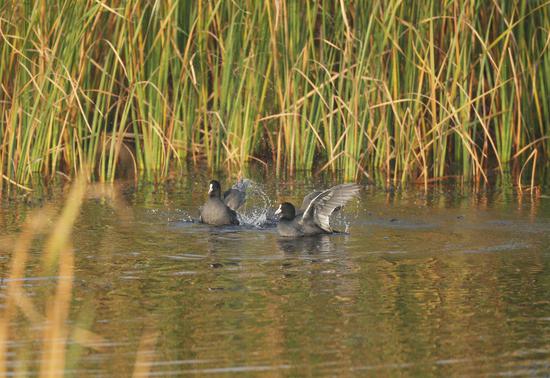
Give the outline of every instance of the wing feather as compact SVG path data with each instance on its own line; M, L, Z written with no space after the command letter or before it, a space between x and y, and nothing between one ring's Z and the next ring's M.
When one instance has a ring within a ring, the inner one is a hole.
M358 196L361 186L354 184L341 184L319 193L316 197L312 199L302 216L302 222L312 219L314 223L322 229L328 232L332 232L330 224L330 217L335 210L345 205L348 201L357 196Z
M233 210L237 210L245 202L246 198L246 191L251 181L245 178L244 180L240 180L230 189L224 192L223 200L226 205Z
M313 191L304 197L300 210L305 211L305 210L314 198L318 196L321 192L322 191Z

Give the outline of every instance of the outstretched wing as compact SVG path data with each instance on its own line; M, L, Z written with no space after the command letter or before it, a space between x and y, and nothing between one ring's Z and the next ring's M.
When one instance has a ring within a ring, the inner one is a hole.
M314 191L304 197L302 204L300 208L301 212L304 212L307 208L313 199L318 196L321 192L322 191Z
M361 186L354 184L341 184L321 192L314 198L312 199L302 216L302 222L312 219L314 223L322 229L328 232L332 232L330 225L330 217L335 210L342 207L351 199L357 196L359 193Z
M226 205L233 210L237 210L245 202L246 198L246 191L251 181L247 179L241 179L230 189L224 192L223 200Z

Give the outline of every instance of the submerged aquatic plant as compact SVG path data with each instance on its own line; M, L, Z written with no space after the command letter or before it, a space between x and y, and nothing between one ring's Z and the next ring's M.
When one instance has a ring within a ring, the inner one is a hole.
M197 1L169 0L160 2L43 0L36 2L0 0L0 186L28 188L35 176L51 178L61 173L73 175L89 167L88 179L111 181L125 168L150 179L163 178L188 163L240 169L252 161L273 162L275 172L319 169L344 172L349 179L377 170L383 171L390 183L412 180L424 182L454 173L476 180L484 180L493 167L503 174L512 161L528 172L550 156L550 53L549 48L550 2L543 0L501 3L485 0L408 3L396 0L363 2L355 1Z

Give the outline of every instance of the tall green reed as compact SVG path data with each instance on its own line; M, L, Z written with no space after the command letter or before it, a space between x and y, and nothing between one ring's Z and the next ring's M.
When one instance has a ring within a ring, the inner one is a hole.
M399 1L227 1L215 0L192 2L178 0L135 2L121 0L112 2L55 0L38 2L0 1L0 136L0 186L28 187L35 177L52 178L59 174L74 175L88 167L88 180L113 181L125 165L148 179L160 179L190 163L240 170L252 161L273 162L275 172L306 170L343 171L347 179L356 179L372 171L382 171L388 182L424 182L454 174L481 181L495 168L502 173L510 166L533 165L550 157L549 109L550 62L549 41L550 2L544 0L501 4L486 0L410 3Z

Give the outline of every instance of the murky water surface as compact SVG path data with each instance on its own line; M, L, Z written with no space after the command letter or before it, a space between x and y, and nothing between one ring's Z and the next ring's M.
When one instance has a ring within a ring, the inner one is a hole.
M274 228L253 226L214 228L191 222L205 198L207 178L190 178L164 186L121 184L122 200L117 209L109 199L87 199L73 234L75 257L75 276L69 323L101 336L94 349L78 345L75 333L70 333L66 358L67 373L74 376L128 376L137 368L159 376L205 374L310 376L493 375L550 375L550 198L519 197L507 190L473 191L451 186L393 194L370 187L334 221L340 229L348 228L349 234L289 240L279 239ZM39 368L43 324L31 324L20 311L11 322L11 336L8 354L8 369L34 371ZM298 203L311 189L329 187L336 182L299 181L283 183L263 178L243 212L248 222L261 223L268 198L275 204L280 198ZM0 210L1 277L0 298L4 302L11 237L33 206L10 202ZM42 275L39 266L42 246L38 240L33 247L23 287L38 311L45 311L45 295L54 291L57 278Z

